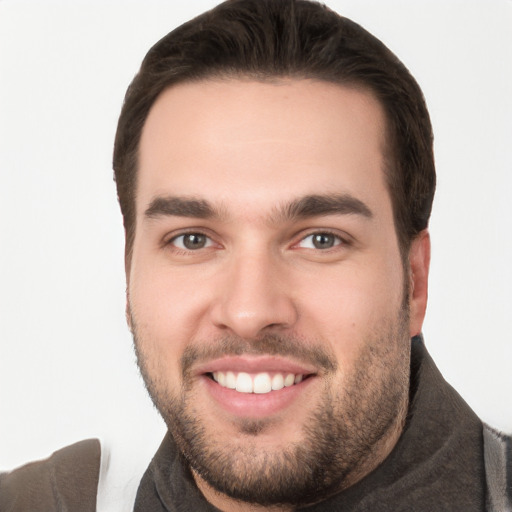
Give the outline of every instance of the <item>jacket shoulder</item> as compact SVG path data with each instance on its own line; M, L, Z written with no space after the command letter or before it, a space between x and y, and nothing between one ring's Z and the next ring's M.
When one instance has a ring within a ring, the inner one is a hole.
M488 512L508 512L512 510L512 437L502 433L485 424L484 425L483 431L484 447L484 453L486 477L487 489L487 502L486 507Z
M0 511L5 512L94 512L96 508L96 499L101 457L101 445L97 439L89 439L71 445L55 452L47 459L27 464L8 473L0 474Z

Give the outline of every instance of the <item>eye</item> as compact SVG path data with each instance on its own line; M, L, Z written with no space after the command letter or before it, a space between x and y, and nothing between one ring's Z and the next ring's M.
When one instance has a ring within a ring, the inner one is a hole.
M212 245L212 240L207 236L201 233L186 233L175 237L171 239L169 243L175 247L179 249L186 250L197 250L209 247Z
M340 237L328 232L317 232L309 235L304 238L299 242L298 247L312 249L317 249L322 250L329 249L335 246L339 245L344 242Z

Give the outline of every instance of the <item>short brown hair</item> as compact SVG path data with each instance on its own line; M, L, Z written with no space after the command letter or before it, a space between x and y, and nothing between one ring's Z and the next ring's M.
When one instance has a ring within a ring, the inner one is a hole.
M386 180L393 206L395 226L402 255L406 254L414 237L428 225L435 188L435 171L432 146L433 140L431 124L421 89L403 64L384 44L360 26L316 2L305 0L229 0L170 32L150 49L143 61L140 70L128 88L119 120L115 142L113 165L126 236L126 255L129 262L135 233L135 207L138 149L142 130L150 108L161 93L174 84L220 77L247 77L260 80L278 77L316 79L342 85L359 87L374 94L384 108L387 124Z

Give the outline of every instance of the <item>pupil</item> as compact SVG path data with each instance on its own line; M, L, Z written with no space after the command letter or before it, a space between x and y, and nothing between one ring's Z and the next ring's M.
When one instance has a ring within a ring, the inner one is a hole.
M313 239L313 243L316 248L320 249L324 249L333 247L334 243L334 236L329 234L318 234L314 235Z
M186 248L189 249L196 249L204 247L205 243L206 243L206 239L205 235L197 234L190 234L185 236L183 242Z

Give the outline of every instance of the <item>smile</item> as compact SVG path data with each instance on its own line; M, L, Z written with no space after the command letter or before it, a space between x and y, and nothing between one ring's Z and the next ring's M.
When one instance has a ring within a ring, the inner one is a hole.
M208 398L206 406L220 406L222 410L235 417L242 418L266 418L283 413L290 408L295 407L299 408L304 407L304 402L313 399L316 395L312 392L319 381L319 371L315 366L302 362L296 362L288 358L276 356L227 356L208 361L195 367L195 373L205 390Z
M252 374L244 372L224 371L216 371L211 374L212 379L222 387L235 390L241 393L246 393L265 394L274 391L278 391L286 387L290 387L303 381L306 375L300 374L273 372L272 376L269 372L263 372Z

